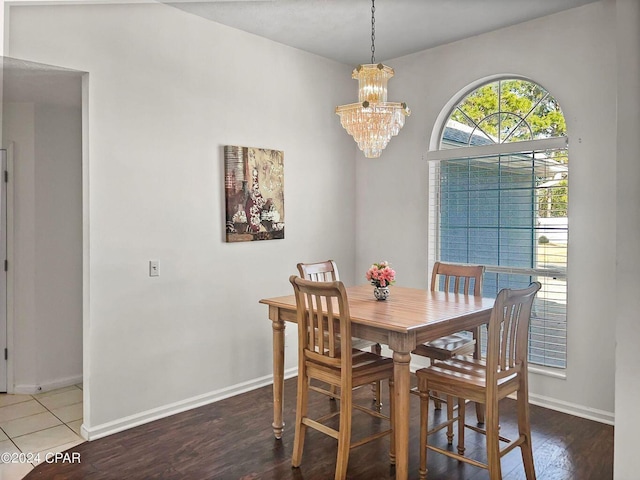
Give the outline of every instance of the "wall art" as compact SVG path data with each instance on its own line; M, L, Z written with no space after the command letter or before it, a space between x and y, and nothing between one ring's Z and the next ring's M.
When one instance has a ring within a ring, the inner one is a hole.
M250 147L224 146L225 193L226 209L226 242L235 242L278 239L284 239L285 218L284 213L284 151Z

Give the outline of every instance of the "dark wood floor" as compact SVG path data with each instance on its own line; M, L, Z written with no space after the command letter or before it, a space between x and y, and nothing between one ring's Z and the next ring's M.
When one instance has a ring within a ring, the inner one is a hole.
M80 452L81 464L43 464L35 468L26 478L53 480L71 479L84 480L112 479L125 480L169 479L184 480L226 479L233 480L270 479L316 480L332 478L335 465L336 441L315 431L308 431L302 467L294 470L290 467L295 411L295 378L285 381L285 432L281 441L274 440L271 427L272 415L271 387L266 387L241 395L74 447L68 452ZM545 409L532 406L532 432L537 480L605 480L613 478L613 427ZM348 478L362 480L394 478L394 470L388 464L389 439L385 438L352 450ZM481 480L489 478L486 471L434 453L429 453L429 479ZM410 478L418 479L418 460L419 407L418 398L412 395L412 419L410 457ZM502 458L504 480L523 480L524 476L519 448ZM507 436L516 431L515 402L506 398L501 404L501 432ZM484 437L469 430L467 434L467 455L483 461ZM354 432L374 431L385 426L365 414L356 414ZM319 394L312 394L312 411L328 412L335 404ZM369 389L362 389L354 396L363 404L371 399ZM475 418L473 408L470 404L468 418ZM446 440L442 437L437 440L446 445Z

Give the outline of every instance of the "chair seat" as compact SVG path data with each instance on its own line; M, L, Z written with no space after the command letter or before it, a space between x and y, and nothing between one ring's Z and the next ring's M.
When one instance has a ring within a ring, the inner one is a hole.
M352 349L352 369L353 387L364 385L378 379L384 379L393 374L393 359L380 356L370 352ZM340 386L340 351L335 358L337 365L321 365L311 359L307 361L308 376L317 378L332 385Z
M417 346L412 353L422 356L428 357L435 360L444 360L456 355L469 355L473 353L475 349L475 340L470 332L460 332L455 334L449 335Z
M434 365L421 369L416 372L419 384L423 386L428 382L429 388L454 395L460 389L465 389L465 398L476 401L483 401L486 387L486 361L466 356L456 356L448 360L441 361ZM517 388L517 371L511 375L507 375L497 381L498 397L503 398ZM477 390L477 396L468 392Z

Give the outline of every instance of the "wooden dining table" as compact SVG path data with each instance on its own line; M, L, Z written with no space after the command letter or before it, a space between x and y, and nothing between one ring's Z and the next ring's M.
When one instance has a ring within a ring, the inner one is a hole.
M352 336L386 345L393 351L395 392L395 416L396 480L408 479L410 398L410 371L411 351L419 344L464 330L471 330L489 321L494 299L483 298L459 294L393 286L389 298L384 301L377 301L373 294L373 287L369 285L347 287ZM286 296L263 299L259 302L268 305L273 331L273 430L276 438L281 439L283 428L284 352L285 322L296 322L296 306L294 294Z

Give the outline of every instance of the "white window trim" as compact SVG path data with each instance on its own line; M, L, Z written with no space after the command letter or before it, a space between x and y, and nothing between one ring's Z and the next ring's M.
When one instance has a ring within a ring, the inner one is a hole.
M431 150L426 153L426 157L427 161L439 161L464 158L468 158L515 153L526 151L542 151L552 149L560 149L568 147L568 137L555 137L551 138L533 140L498 144L475 146L468 146L438 150Z

